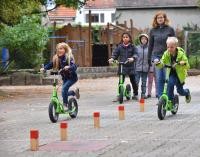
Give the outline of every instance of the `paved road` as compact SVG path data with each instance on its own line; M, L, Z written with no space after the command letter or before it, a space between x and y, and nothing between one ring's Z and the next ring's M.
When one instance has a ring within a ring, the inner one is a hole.
M187 157L191 156L193 157L200 156L200 102L199 98L200 92L199 84L200 76L188 78L186 86L190 87L192 94L192 103L187 105L184 101L184 97L180 97L180 107L177 115L173 116L169 113L164 121L158 120L157 113L156 98L148 99L145 104L145 112L139 112L139 103L133 100L124 103L126 111L126 118L123 122L118 120L117 103L112 102L116 92L117 78L106 78L90 80L82 80L75 85L80 87L81 97L79 101L79 111L78 118L71 120L63 116L58 121L67 120L69 127L69 138L68 142L59 142L59 122L54 124L49 121L47 112L52 86L36 86L0 87L0 90L10 93L9 97L0 101L0 157L10 156L29 157L29 156L40 157L46 156L51 157L59 156L82 157L86 156L89 157L116 157L120 156L125 157L147 157L166 156ZM39 129L40 133L40 151L34 152L29 151L29 132L31 128ZM94 111L100 111L101 115L101 129L94 129L92 115ZM65 150L59 150L65 146ZM73 151L77 149L80 151Z

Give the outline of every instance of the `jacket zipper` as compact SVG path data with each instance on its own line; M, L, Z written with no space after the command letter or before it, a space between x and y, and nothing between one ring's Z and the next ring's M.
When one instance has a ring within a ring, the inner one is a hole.
M142 71L143 73L143 69L144 59L144 46L142 46L143 48L143 53L142 66Z

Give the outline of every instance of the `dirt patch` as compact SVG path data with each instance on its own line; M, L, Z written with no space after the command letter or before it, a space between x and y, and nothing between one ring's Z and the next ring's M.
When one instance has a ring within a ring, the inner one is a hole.
M8 98L10 95L8 93L1 90L0 91L0 100L2 100Z
M41 94L50 94L52 92L52 88L39 86L8 86L1 89L0 90L0 101L5 100L12 99L16 99L18 97L25 97Z

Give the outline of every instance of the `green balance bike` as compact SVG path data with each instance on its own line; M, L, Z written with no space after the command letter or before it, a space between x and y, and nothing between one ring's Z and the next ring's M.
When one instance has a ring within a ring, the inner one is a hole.
M130 62L128 60L124 62L119 62L116 60L112 62L115 63L119 65L119 82L117 91L118 95L118 100L120 104L122 104L125 96L127 100L130 100L131 96L131 88L130 84L127 84L125 88L124 81L123 70L123 66L127 64L128 63Z
M60 114L63 114L67 116L67 117L76 118L78 113L78 105L77 100L73 97L69 98L68 103L68 107L67 111L64 107L63 103L59 101L58 95L57 93L60 86L58 88L56 87L57 85L56 77L61 71L57 72L51 72L51 76L52 74L54 79L53 84L53 90L52 94L51 99L48 110L49 116L50 119L52 123L56 123L58 120Z
M168 70L167 69L168 68L175 68L176 65L180 63L176 63L173 65L164 65L165 69L166 68L166 76L165 80L164 87L162 94L159 99L158 103L157 114L159 119L162 120L165 118L166 114L167 111L171 112L174 116L178 111L179 103L179 98L177 94L174 95L174 97L173 101L170 101L168 98L167 92L167 88L168 84L170 71Z

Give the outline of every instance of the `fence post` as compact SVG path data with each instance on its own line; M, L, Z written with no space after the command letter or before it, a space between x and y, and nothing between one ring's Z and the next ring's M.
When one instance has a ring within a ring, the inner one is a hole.
M112 57L111 56L111 50L110 41L110 37L109 34L110 36L110 31L109 27L110 27L109 23L107 23L107 38L108 52L108 58Z
M184 44L185 48L184 46L185 51L189 57L189 52L187 52L187 45L188 35L188 31L185 31L184 34L184 38L185 36L184 40Z
M50 59L52 59L54 55L55 51L56 47L55 49L56 45L56 39L54 38L52 38L51 52L51 56ZM54 20L53 27L53 31L52 36L55 36L56 27L56 23Z
M133 27L133 21L134 20L130 19L130 27L131 35L133 39L131 40L135 41L134 40Z
M92 59L91 56L92 56L91 53L91 28L92 30L91 25L92 21L91 20L91 10L89 10L89 26L88 30L89 28L88 41L88 48L89 52L88 50L88 56L86 56L87 58L87 64L86 62L87 66L91 66L91 64L90 64Z

